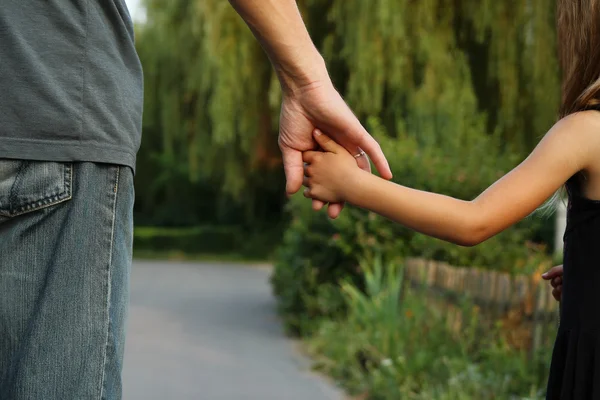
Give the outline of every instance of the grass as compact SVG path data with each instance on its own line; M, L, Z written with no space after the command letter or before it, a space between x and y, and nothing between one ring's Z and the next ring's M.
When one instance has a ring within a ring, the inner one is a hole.
M186 228L145 227L136 227L134 234L134 257L141 259L206 261L216 261L242 263L268 261L273 251L275 241L273 232L266 233L248 232L241 227L229 226L210 226L206 225Z
M318 329L307 340L309 353L316 361L315 369L328 375L351 394L370 400L476 400L539 400L543 399L550 349L544 349L531 360L527 351L512 349L502 337L502 329L507 329L500 323L489 325L482 319L481 310L466 299L455 307L437 306L428 300L425 291L402 285L401 270L393 265L384 265L378 260L371 265L366 264L362 267L365 275L365 292L349 282L340 284L348 310L347 315L320 321Z
M270 264L270 260L260 259L255 259L239 254L232 253L228 254L210 254L206 253L194 254L187 253L175 250L138 250L134 249L133 258L137 260L177 261L187 261L202 262L219 263L252 264Z

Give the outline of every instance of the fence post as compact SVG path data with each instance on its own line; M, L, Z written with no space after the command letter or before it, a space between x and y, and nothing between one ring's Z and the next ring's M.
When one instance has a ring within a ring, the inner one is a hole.
M543 291L543 287L536 283L533 289L533 308L532 317L531 340L530 355L530 359L533 359L536 352L540 348L541 335L540 326L541 328L540 319L540 295Z

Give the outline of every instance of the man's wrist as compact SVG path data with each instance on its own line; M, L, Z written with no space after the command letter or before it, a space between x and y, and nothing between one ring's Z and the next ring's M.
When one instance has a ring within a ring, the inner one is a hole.
M324 59L314 47L310 51L304 50L297 50L289 59L282 62L274 62L274 66L282 88L284 93L293 94L300 92L317 84L328 84L331 82Z

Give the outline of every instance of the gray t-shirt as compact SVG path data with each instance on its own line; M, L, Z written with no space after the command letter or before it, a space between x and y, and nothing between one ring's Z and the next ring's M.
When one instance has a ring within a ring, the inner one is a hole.
M143 101L143 84L142 69L134 45L133 23L123 0L0 0L0 158L52 161L82 161L119 164L135 168L135 157L140 144Z

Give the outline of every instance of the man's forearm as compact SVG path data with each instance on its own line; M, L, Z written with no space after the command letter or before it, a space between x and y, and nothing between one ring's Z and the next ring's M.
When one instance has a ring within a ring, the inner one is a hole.
M324 61L314 46L302 19L295 0L228 0L246 22L267 53L278 75L284 89L292 91L315 82L321 82L329 80Z

